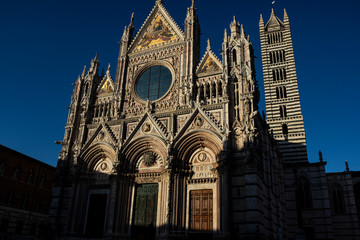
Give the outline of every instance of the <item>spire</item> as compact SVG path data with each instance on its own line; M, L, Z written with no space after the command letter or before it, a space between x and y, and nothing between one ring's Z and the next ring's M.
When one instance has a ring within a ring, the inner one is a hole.
M260 15L259 26L263 27L264 25L264 21L261 13Z
M289 25L289 18L285 9L284 7L284 16L283 20L285 25Z
M85 77L86 71L86 65L84 65L83 71L81 77Z
M122 40L125 41L127 40L127 31L128 33L127 29L128 29L126 25L124 28L123 37L122 35Z
M244 37L245 37L244 28L243 29L243 24L241 24L240 31L241 36Z
M346 171L349 172L349 165L347 160L345 160Z
M132 12L129 26L133 26L134 14L134 12Z
M211 50L211 46L209 38L207 41L207 51L210 51Z
M237 37L238 37L240 29L240 24L236 22L236 19L234 15L233 20L230 25L231 35L232 38Z
M158 5L162 5L163 4L162 0L156 0L156 3L154 4Z
M224 32L224 42L228 41L227 40L227 31L225 27Z
M96 62L98 62L98 53L96 53L96 55L93 61Z
M288 20L288 16L285 8L284 9L284 22L287 18Z
M110 76L110 68L111 66L109 62L108 67L106 73L107 76Z

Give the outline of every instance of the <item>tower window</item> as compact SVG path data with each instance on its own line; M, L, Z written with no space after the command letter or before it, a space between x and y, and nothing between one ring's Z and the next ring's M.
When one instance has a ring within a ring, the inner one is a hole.
M282 129L283 135L287 135L288 133L288 128L287 124L283 124L282 127Z
M286 72L285 68L279 68L281 69L276 69L272 70L273 80L273 81L284 80L286 79Z
M287 113L286 106L285 105L281 105L280 107L279 105L280 117L283 118L287 117Z
M286 91L286 87L284 86L280 87L276 87L276 95L277 99L279 99L286 98L287 96Z
M282 38L282 34L281 32L277 32L275 33L271 33L267 35L267 38L268 44L281 43L283 39Z
M270 64L279 63L285 62L286 58L285 60L285 51L283 50L277 50L279 51L275 51L269 52L270 62Z

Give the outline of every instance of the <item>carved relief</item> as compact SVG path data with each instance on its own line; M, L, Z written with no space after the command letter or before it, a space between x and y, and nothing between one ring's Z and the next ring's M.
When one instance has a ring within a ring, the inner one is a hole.
M165 129L168 130L169 128L169 119L167 118L165 119L159 119L159 125Z
M222 126L222 124L220 123L222 123L221 119L222 121L221 116L221 112L219 111L212 111L214 112L209 112L209 114L216 123Z
M108 158L104 158L99 161L98 161L94 167L93 171L100 173L103 173L110 174L112 170L112 165L113 167L112 161Z
M200 149L198 152L194 153L191 161L192 165L192 170L194 174L193 173L192 179L211 178L215 178L216 174L213 169L214 169L213 164L215 162L213 157L212 157L209 149L203 150Z
M193 123L196 127L201 127L203 125L204 121L202 117L198 116L196 116Z
M189 114L185 115L182 115L178 116L177 121L177 131L179 131L184 125L190 116Z
M198 114L194 119L191 125L187 128L186 133L198 128L207 129L214 131L216 130L211 126L209 122L205 120L204 116L203 116L200 114Z
M120 139L120 126L113 126L109 128L111 129L111 130L116 138L116 139Z
M126 138L128 138L132 132L133 132L136 127L138 123L136 121L135 123L131 123L127 124Z
M151 131L151 127L150 123L147 122L143 124L142 129L144 133L149 133Z
M163 163L161 157L157 154L155 152L149 151L147 152L145 152L140 158L137 163L136 169L141 172L146 171L158 171L163 167Z

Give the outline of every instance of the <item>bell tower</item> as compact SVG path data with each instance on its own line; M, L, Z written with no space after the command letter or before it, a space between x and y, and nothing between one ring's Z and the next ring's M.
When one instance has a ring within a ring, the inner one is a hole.
M279 143L280 151L285 162L307 162L307 157L306 140L303 119L301 112L301 108L295 64L291 32L288 15L284 9L284 18L282 22L272 10L270 18L265 25L262 16L260 16L259 28L260 28L261 49L264 81L266 112L267 112L267 122L272 130L273 135L275 139Z

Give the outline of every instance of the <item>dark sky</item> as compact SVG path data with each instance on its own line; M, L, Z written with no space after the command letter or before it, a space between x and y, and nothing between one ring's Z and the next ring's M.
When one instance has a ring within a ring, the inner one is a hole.
M85 65L89 66L90 61L98 52L101 67L106 68L109 62L112 66L111 73L114 78L119 47L118 43L122 35L124 26L129 24L130 14L134 11L136 31L140 28L155 4L155 0L120 1L66 0L38 0L32 1L0 0L0 53L1 86L0 103L1 114L0 123L0 144L55 166L60 147L54 144L54 140L62 140L74 82ZM318 161L318 152L321 148L329 172L345 170L344 160L348 160L351 170L360 170L360 158L358 152L360 148L359 111L360 79L358 74L360 49L359 17L360 3L354 0L337 1L333 0L278 0L273 6L270 0L233 1L229 0L216 1L196 0L202 32L202 56L206 47L206 39L210 39L213 51L219 56L224 29L228 29L234 15L249 35L255 49L257 77L262 92L263 88L260 47L258 28L259 15L263 13L264 21L268 20L272 6L279 18L283 19L283 9L286 8L291 23L300 94L307 138L309 161L314 162ZM187 8L191 5L191 0L164 0L164 6L182 30ZM260 108L265 111L263 94L262 94Z

